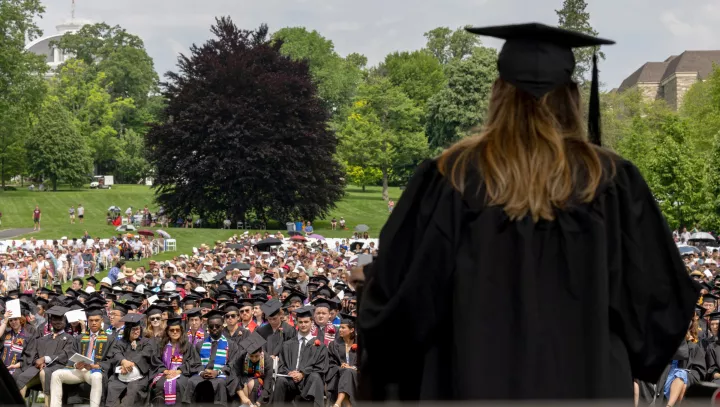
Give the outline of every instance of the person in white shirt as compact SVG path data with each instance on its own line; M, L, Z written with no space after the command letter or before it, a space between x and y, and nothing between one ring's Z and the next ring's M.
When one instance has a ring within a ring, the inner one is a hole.
M81 205L83 204L78 204L77 211L77 213L78 219L81 224L84 223L84 207Z

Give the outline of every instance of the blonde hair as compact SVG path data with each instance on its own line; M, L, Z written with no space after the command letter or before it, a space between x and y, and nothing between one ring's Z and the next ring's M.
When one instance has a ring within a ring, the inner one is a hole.
M590 202L604 177L602 158L606 151L590 144L587 139L580 106L580 96L577 85L573 83L555 89L538 100L499 78L494 85L491 97L487 122L483 130L453 145L441 155L438 161L439 171L447 177L454 188L464 194L468 184L468 176L478 175L482 181L478 189L484 185L488 204L502 206L509 217L514 220L521 219L529 214L536 223L539 219L554 220L554 208L565 208L570 201Z

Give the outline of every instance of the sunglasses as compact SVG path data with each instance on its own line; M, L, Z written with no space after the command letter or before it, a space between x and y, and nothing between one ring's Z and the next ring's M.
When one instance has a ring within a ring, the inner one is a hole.
M225 317L225 319L233 318L237 318L238 316L238 314L227 314L223 317Z
M240 312L243 313L250 313L251 311L251 309L241 309Z
M214 324L212 325L208 325L208 328L211 329L220 329L224 326L219 324L218 324Z
M161 317L152 317L148 319L150 320L148 321L151 321L152 322L161 320Z
M171 333L180 333L183 331L180 329L169 329L168 332Z

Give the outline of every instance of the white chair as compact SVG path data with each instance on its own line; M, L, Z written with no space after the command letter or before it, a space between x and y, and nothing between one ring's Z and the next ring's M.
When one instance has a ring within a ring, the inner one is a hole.
M243 222L242 221L238 221L236 225L236 228L239 229L244 229L244 227L245 227Z
M176 243L176 239L165 239L165 251L175 251L177 250Z

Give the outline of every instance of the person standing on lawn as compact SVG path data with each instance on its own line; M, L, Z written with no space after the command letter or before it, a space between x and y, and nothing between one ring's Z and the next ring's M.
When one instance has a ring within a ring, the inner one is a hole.
M34 226L33 231L38 231L40 230L41 212L38 205L36 205L34 210L33 212L33 216Z

